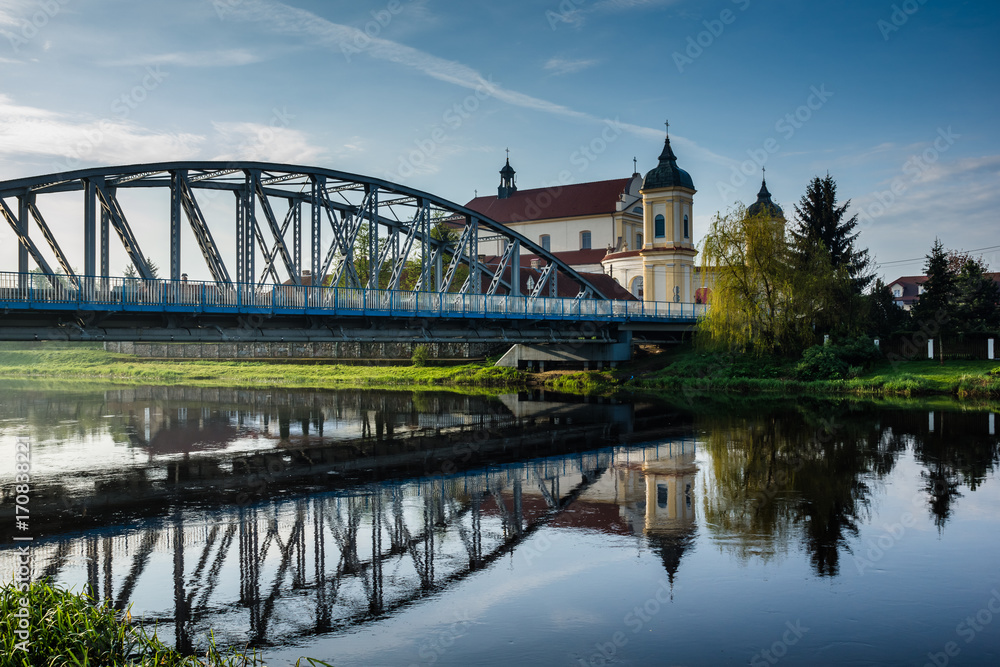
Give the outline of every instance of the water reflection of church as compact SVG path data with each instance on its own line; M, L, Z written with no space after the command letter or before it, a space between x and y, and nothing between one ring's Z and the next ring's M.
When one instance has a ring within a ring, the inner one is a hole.
M696 448L694 439L680 439L645 447L619 450L610 469L581 495L574 505L557 520L553 525L572 525L621 534L643 535L652 549L661 557L672 583L682 557L692 546L696 533L695 481L697 470L695 459Z

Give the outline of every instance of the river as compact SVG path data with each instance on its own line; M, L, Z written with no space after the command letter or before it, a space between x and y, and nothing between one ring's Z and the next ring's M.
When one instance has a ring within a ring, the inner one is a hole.
M1000 493L995 405L937 401L932 403L678 398L591 399L540 392L496 396L439 392L251 390L168 387L111 388L24 381L0 383L0 578L10 580L20 546L31 545L33 575L95 592L156 627L162 639L189 652L204 646L210 630L221 645L257 645L270 665L290 665L304 655L347 665L549 665L1000 664ZM15 514L17 443L31 453L28 521Z

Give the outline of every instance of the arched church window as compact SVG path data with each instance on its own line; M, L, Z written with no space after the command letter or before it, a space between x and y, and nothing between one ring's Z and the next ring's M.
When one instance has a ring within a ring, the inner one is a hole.
M635 248L637 249L641 249L643 244L643 237L642 233L636 233L635 242Z
M654 220L654 234L656 238L661 238L665 237L665 219L662 214L656 216Z
M685 215L683 221L683 234L684 238L690 238L689 216Z
M551 240L550 235L540 235L540 244L545 251L551 251Z
M580 234L580 250L587 250L591 249L591 231L582 231Z
M643 295L643 276L637 276L632 280L630 285L629 290L633 295L639 299L642 299Z

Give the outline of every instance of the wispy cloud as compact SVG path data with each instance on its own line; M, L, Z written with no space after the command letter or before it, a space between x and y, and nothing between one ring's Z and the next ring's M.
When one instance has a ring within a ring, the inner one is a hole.
M554 75L563 75L578 72L598 64L600 61L596 59L578 59L574 60L552 57L545 63L544 68L549 71Z
M263 60L261 56L242 49L233 49L229 50L178 52L149 55L144 55L107 61L103 64L107 66L125 66L174 65L184 67L221 67L240 66L254 63Z
M214 122L213 126L221 152L212 159L234 161L242 160L298 164L309 164L324 157L324 149L308 139L303 132L285 127L249 122Z
M586 22L589 14L612 13L671 5L680 0L602 0L591 4L580 4L579 6L548 13L549 21L555 20L576 27L582 27Z
M380 38L371 38L357 28L331 22L311 12L281 3L262 0L247 0L235 7L233 15L248 20L262 23L276 32L298 38L307 37L315 43L340 52L354 53L360 44L366 45L362 53L371 58L385 61L413 69L429 77L468 89L485 91L494 98L510 105L596 124L604 123L610 120L529 95L505 88L492 80L492 75L485 76L473 68L459 62L445 59L391 40ZM733 162L680 137L676 137L677 143L687 147L704 159L729 166ZM618 123L623 130L638 137L663 139L662 131L627 123Z
M37 3L27 0L5 0L0 6L0 26L19 26L24 19L24 15L28 14Z
M119 119L98 119L73 116L40 108L18 105L7 96L0 94L0 156L32 156L52 158L54 167L73 167L81 165L106 163L115 164L189 158L196 155L204 138L195 134L151 132L134 123Z

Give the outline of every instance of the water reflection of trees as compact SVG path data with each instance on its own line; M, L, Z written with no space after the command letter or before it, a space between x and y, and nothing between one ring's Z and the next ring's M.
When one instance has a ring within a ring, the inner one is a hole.
M925 411L885 411L824 405L808 408L772 405L768 409L702 416L700 425L706 433L706 449L713 455L710 476L704 499L707 523L716 543L742 559L761 558L766 560L787 551L799 535L818 576L836 576L842 554L867 518L881 481L892 471L899 456L911 445L915 460L924 466L923 476L928 508L939 528L945 525L962 486L974 491L998 462L997 439L985 425L989 414L938 413L937 427Z
M927 469L920 474L924 482L923 491L928 496L928 506L935 519L936 527L943 529L951 515L954 501L962 496L961 488L965 487L972 491L976 490L1000 461L997 438L990 434L990 415L986 413L937 412L920 415L926 422L927 434L914 441L914 458Z

